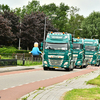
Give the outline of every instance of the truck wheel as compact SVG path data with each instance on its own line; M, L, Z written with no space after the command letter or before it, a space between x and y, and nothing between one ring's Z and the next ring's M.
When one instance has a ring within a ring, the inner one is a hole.
M69 68L65 68L66 71L71 71L71 69Z
M73 68L70 70L73 71Z
M96 64L95 66L99 66L98 67L100 66Z
M49 70L55 70L55 68L49 68Z
M83 66L81 66L80 69L83 69Z
M84 65L83 68L85 68L89 65Z
M48 70L48 67L43 67L44 70Z

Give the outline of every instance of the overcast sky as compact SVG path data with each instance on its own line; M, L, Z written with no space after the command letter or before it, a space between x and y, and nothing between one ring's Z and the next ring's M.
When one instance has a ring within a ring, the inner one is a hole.
M77 8L80 8L80 11L78 12L79 14L84 16L85 17L89 16L90 13L94 11L100 11L100 0L38 0L40 1L40 5L54 3L57 5L58 5L62 2L71 7L71 6L75 6L73 7L77 6ZM31 0L0 0L0 4L7 4L7 5L11 7L9 8L13 8L13 9L17 7L23 7L23 5L27 5L28 3L28 1L33 1Z

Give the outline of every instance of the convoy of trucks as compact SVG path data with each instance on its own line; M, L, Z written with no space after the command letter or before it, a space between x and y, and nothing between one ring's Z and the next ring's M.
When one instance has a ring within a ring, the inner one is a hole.
M74 69L75 68L80 68L87 67L89 65L93 65L98 66L100 65L99 61L100 63L100 52L99 47L100 49L99 39L88 39L78 38L74 38L73 39L72 34L65 32L67 33L61 32L48 32L47 35L46 39L41 44L41 48L43 48L43 60L42 62L44 71L45 70L59 68L64 68L66 70L70 71Z

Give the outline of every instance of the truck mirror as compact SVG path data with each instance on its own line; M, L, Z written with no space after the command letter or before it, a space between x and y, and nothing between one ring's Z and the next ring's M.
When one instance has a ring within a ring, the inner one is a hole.
M73 48L73 44L71 44L71 48Z
M43 49L43 47L40 47L41 52Z
M43 42L41 42L41 46L40 49L42 52L43 48Z

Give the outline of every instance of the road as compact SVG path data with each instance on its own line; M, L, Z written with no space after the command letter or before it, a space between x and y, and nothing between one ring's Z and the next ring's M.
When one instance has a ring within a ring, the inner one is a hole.
M80 69L73 69L75 70L68 72L69 71L65 71L62 69L63 70L50 71L46 71L42 70L36 71L33 70L32 72L32 70L28 72L24 72L24 71L21 73L10 74L8 75L9 74L1 76L0 77L0 90L4 90L10 88L23 85L23 84L27 84L42 80L49 79L51 78L60 76L75 72L82 70ZM83 70L85 70L84 68Z
M36 69L25 71L27 70L22 71L18 71L10 72L0 73L0 98L1 96L0 100L16 100L20 97L34 90L39 88L39 87L52 85L53 84L63 81L69 77L70 75L70 77L74 77L74 74L77 73L76 77L77 75L81 75L84 71L84 74L86 71L86 73L90 72L94 70L97 70L95 69L91 69L85 68L83 69L75 69L72 71L65 71L61 69L59 69L54 71L50 70L51 71L45 71L41 69L36 70Z

